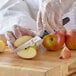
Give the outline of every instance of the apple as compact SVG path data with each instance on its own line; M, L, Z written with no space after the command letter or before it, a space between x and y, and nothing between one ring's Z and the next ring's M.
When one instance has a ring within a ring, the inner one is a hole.
M72 29L68 31L67 30L66 36L65 43L68 48L72 50L76 50L76 29Z
M7 44L7 40L4 34L0 34L0 40L2 40L5 44L6 46Z
M4 41L0 40L0 52L4 52L6 45Z
M61 51L61 53L59 58L62 59L67 59L71 57L71 51L66 47L64 47Z
M31 46L30 46L27 48L17 52L17 55L22 58L29 59L30 59L34 58L37 54L36 45L34 44Z
M43 41L42 43L44 47L48 50L52 51L56 51L62 48L65 42L65 32L59 31L56 32L51 34L47 34L49 35L44 36Z
M17 52L17 55L22 58L29 59L30 59L34 58L37 54L37 47L35 43L30 46L24 49ZM14 42L14 46L17 47L18 47L32 38L32 36L23 36L19 38Z
M27 36L23 36L19 38L14 42L14 46L17 47L18 47L32 38L32 36L31 36L25 35Z

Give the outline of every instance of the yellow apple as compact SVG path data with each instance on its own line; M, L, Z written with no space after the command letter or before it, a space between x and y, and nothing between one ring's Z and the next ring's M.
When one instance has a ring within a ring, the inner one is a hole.
M32 38L32 36L23 36L19 38L14 42L14 46L17 47L18 47Z
M24 49L17 52L17 55L22 58L29 59L30 59L34 58L37 54L37 48L35 43L30 46ZM32 36L23 36L19 38L14 42L14 46L18 47L32 38Z
M4 52L4 50L6 46L4 42L5 41L0 40L0 52Z
M31 46L18 52L17 53L18 56L22 58L28 59L32 59L33 58L37 55L37 50L33 47Z

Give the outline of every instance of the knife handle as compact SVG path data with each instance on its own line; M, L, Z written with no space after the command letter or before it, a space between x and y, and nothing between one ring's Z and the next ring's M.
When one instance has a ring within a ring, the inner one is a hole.
M64 17L66 18L62 19L63 25L67 24L70 20L70 18L68 17ZM49 34L45 29L44 32L42 36L41 37L42 39L45 35Z
M64 17L66 18L62 19L63 25L67 24L70 20L70 18L68 17Z

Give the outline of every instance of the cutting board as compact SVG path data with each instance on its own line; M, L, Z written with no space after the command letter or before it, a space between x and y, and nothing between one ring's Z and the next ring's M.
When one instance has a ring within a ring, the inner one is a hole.
M6 47L5 51L3 52L5 53L0 53L0 76L67 76L72 73L75 72L76 72L76 64L75 66L76 62L76 51L73 51L72 49L72 57L69 59L67 59L63 60L59 59L60 51L52 52L48 51L45 49L41 47L38 48L38 53L36 57L30 60L26 60L21 58L17 56L17 54L12 52L10 48Z

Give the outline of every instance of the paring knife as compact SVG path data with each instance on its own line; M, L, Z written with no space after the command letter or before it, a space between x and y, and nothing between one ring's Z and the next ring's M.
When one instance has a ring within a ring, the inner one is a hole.
M45 29L42 37L36 36L23 44L17 48L13 50L15 51L13 52L17 52L21 50L30 46L34 43L36 43L42 39L45 35L49 34ZM63 25L67 24L70 20L69 17L67 17L63 19Z

